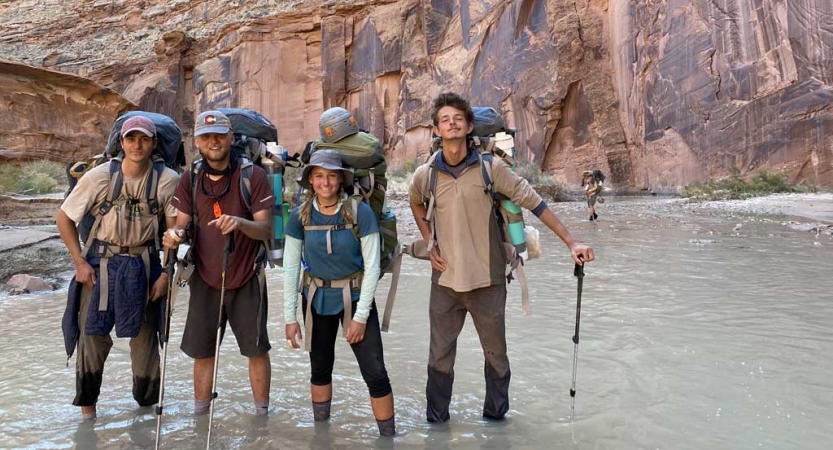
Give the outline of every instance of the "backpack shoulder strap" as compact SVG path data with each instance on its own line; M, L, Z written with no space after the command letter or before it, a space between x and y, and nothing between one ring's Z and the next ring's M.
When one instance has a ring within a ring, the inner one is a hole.
M426 206L426 214L424 220L428 222L430 230L429 240L427 250L429 253L434 247L436 235L435 222L433 219L433 213L435 202L435 198L437 175L437 158L441 157L441 150L433 153L429 158L427 162L429 173L425 180L422 191L424 199L427 193Z
M191 221L188 227L192 237L191 242L191 248L193 249L196 245L196 237L197 221L196 192L197 180L201 170L203 162L201 158L195 160L191 163L189 171L190 180L190 194L191 216Z
M251 211L251 202L252 186L251 188L253 169L253 164L252 160L246 157L240 157L240 191L247 211Z
M158 200L158 188L165 166L164 160L160 158L154 158L152 162L152 166L145 185L146 187L145 198L147 202L150 214L154 215L158 215L160 211Z
M483 178L486 193L495 201L497 200L493 187L492 178L492 166L494 159L491 154L486 153L484 154L478 154L479 161L481 170L481 174Z
M95 208L94 216L95 218L83 250L82 256L86 259L101 222L102 217L110 211L115 201L119 198L123 183L123 179L121 167L122 161L121 155L110 160L107 193L104 201Z
M429 168L429 172L423 183L422 191L425 202L428 203L435 192L436 182L436 161L439 156L438 155L442 152L438 151L433 153L432 153L426 162Z
M108 193L105 201L99 209L102 215L107 213L114 202L119 198L123 184L123 179L121 167L122 163L122 157L117 157L110 160L109 174L108 189ZM106 209L101 209L106 205Z
M358 217L358 213L359 203L362 201L363 197L360 193L359 195L352 195L348 197L347 201L343 203L342 208L349 208L350 214L347 215L352 218L352 222L353 223L349 224L356 240L360 242L359 230Z
M341 224L319 225L303 225L304 235L304 242L307 231L327 231L326 237L327 247L327 253L332 255L332 246L331 231L338 231L346 229L351 230L356 240L360 242L357 213L358 209L358 205L362 200L362 196L358 194L349 196L342 204L342 208L348 208L351 213L349 215L352 219L350 223ZM306 201L312 202L314 200L310 199Z

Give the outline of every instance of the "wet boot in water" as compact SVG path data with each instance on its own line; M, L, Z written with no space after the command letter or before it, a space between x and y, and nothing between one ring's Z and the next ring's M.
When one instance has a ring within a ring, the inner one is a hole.
M395 415L389 419L385 420L376 420L379 430L380 436L386 437L395 436L396 432L395 427Z
M313 407L314 421L317 422L327 421L330 417L331 404L331 400L324 402L313 402Z

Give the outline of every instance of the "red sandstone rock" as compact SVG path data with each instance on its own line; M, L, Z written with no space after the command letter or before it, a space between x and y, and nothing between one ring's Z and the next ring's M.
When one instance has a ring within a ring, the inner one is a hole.
M280 2L267 0L194 3L180 0L150 0L140 10L134 2L81 0L61 1L18 1L1 12L0 50L6 57L83 75L119 92L142 108L172 115L187 133L196 111L219 106L253 107L277 123L282 144L295 151L317 134L317 117L324 109L338 104L354 111L362 126L383 139L393 167L425 154L430 137L430 100L443 90L459 91L479 105L497 107L516 129L519 155L537 163L570 188L578 188L581 171L594 166L610 174L608 183L616 190L672 191L690 183L727 175L733 165L748 175L762 168L787 173L791 181L833 187L833 37L828 26L833 20L833 4L828 0L689 0L685 1L567 0L398 0L339 2Z

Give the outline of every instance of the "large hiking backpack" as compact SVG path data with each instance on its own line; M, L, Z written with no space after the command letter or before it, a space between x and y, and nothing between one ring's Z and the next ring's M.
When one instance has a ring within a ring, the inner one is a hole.
M354 199L359 199L370 206L378 222L380 233L380 277L387 273L392 273L391 281L381 325L381 331L388 331L400 272L402 252L396 228L396 216L386 205L386 193L388 181L386 175L387 166L381 143L376 137L364 131L360 131L333 142L325 142L322 138L309 142L301 156L301 164L308 164L311 154L319 150L335 150L341 155L343 166L353 172L353 186L345 192ZM354 226L351 228L358 239L358 227ZM299 205L303 194L299 189L298 198ZM352 201L344 203L349 206Z
M85 245L85 256L91 243L90 234L95 235L97 223L111 208L120 195L123 182L121 170L121 163L124 150L121 145L120 134L123 123L128 119L135 116L143 116L151 120L156 128L157 143L152 155L153 170L149 171L145 195L142 200L147 202L152 213L161 214L156 198L158 182L165 166L181 173L181 168L185 163L184 149L181 130L177 124L169 117L161 114L143 111L131 111L117 118L113 125L104 152L88 159L68 164L66 171L69 187L66 196L72 191L81 177L93 167L110 162L110 178L107 197L83 218L78 227L79 237ZM159 227L160 236L165 230L165 220L161 217Z
M146 111L132 111L119 116L115 122L108 137L108 141L103 152L81 161L69 163L66 167L66 174L69 187L66 196L74 188L78 180L89 170L117 156L123 152L120 137L121 128L125 120L135 116L143 116L148 118L154 123L157 133L157 143L153 155L161 158L166 166L178 172L182 172L182 168L186 163L181 130L174 120L165 115Z
M583 174L581 187L588 183L591 184L602 184L606 178L604 174L598 169L594 169L583 172ZM589 179L585 178L586 175Z
M493 190L492 175L492 165L495 158L500 158L514 171L518 161L514 158L514 129L506 127L503 117L492 107L473 107L474 117L474 128L468 137L470 144L477 152L486 194L490 196L492 201L492 211L500 232L501 239L505 245L500 248L509 267L507 282L511 282L516 275L521 285L522 293L522 306L525 314L531 314L527 285L522 263L528 258L525 236L522 210L507 197ZM432 167L423 190L430 195L426 200L427 209L426 220L432 221L436 171L435 162L441 148L441 138L433 138L431 155L426 163ZM430 252L433 245L433 234L426 248L419 251L421 253ZM410 252L416 252L412 244Z
M396 216L385 204L386 193L388 181L386 175L387 166L381 142L372 135L366 132L361 131L329 144L321 139L312 142L301 156L301 163L307 164L312 153L324 149L337 151L341 156L344 167L353 171L353 188L346 193L351 196L358 196L371 207L379 223L381 241L380 246L381 257L380 264L382 274L392 272L399 244L396 226Z
M258 111L240 108L220 108L217 110L229 118L234 138L231 146L232 156L238 158L240 165L240 190L242 199L247 210L251 211L251 181L254 164L264 168L267 174L267 181L273 190L274 202L271 206L273 218L273 233L269 241L264 242L265 252L259 259L260 263L282 266L285 235L284 230L289 214L289 204L283 200L284 185L283 180L286 164L295 161L287 156L287 151L278 144L278 134L276 126ZM197 175L203 163L201 158L192 162L190 170L192 200L195 195ZM196 221L195 208L192 212L192 221Z

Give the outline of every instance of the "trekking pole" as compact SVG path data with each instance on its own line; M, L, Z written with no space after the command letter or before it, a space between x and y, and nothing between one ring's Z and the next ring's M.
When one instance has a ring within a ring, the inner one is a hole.
M166 365L172 308L172 296L176 258L176 252L170 249L166 255L166 269L168 277L168 288L166 300L165 314L164 316L165 320L162 329L162 342L163 354L161 367L159 395L158 403L156 409L157 420L155 450L159 449L161 427L164 395L164 385L166 369Z
M572 340L574 343L574 352L572 378L572 385L570 390L571 402L571 421L574 417L575 398L576 390L576 381L577 361L579 337L580 314L581 308L581 297L584 273L582 260L581 264L575 263L574 276L578 278L577 299L575 331Z
M209 426L206 449L210 449L211 435L215 402L218 395L216 390L217 382L217 378L219 362L219 351L221 340L221 332L226 276L227 272L229 255L233 252L234 243L233 234L229 233L226 237L222 263L221 286L217 327L217 331L215 347L215 360L213 369L212 390L210 408L210 413Z

